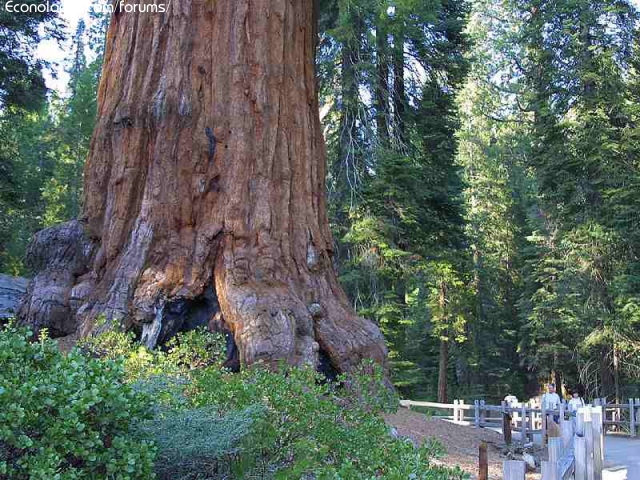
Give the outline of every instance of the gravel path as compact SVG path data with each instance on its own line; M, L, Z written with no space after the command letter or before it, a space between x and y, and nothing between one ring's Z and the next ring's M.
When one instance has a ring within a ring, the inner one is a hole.
M389 425L395 427L400 435L409 437L416 442L421 442L429 438L434 438L444 445L448 453L442 463L453 466L458 466L466 472L470 474L472 479L476 479L478 466L478 448L481 442L485 441L488 447L489 475L490 480L502 480L502 462L504 458L501 454L501 450L504 445L502 437L499 433L486 429L476 429L469 426L459 425L441 419L431 418L421 413L402 408L395 414L386 415L385 419ZM527 480L540 479L539 474L527 474Z

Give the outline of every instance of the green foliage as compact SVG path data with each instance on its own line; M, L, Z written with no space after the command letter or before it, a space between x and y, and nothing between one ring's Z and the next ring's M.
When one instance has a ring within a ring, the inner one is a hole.
M78 346L85 354L95 358L123 361L125 368L126 378L128 382L134 382L152 377L163 372L161 359L159 357L158 353L149 350L135 341L135 337L132 332L108 331L99 335L90 337L81 341Z
M87 64L86 57L85 27L81 21L73 39L74 57L67 70L70 75L68 98L60 98L55 92L48 103L44 102L44 86L31 85L28 92L14 93L19 101L7 99L7 103L17 103L0 111L0 173L0 272L16 275L26 275L23 259L26 246L32 234L39 229L57 224L78 216L82 191L83 170L94 125L97 106L97 86L101 68L101 58ZM24 55L20 60L33 65L29 74L41 79L40 64L34 63L30 43L38 38L37 25L46 18L52 34L59 38L60 32L55 16L47 15L32 18L28 15L10 14L0 9L0 38L9 38L22 46L11 54ZM93 46L105 28L104 22L92 25L92 39L89 46ZM0 105L2 104L3 78L0 73ZM36 35L31 39L23 36L22 27L28 30L27 35ZM0 46L0 70L5 59ZM6 15L12 16L8 24L3 24ZM58 5L57 0L48 4ZM23 80L20 88L26 88ZM34 103L35 96L41 99Z
M488 0L475 4L469 32L475 42L473 72L459 99L463 114L459 160L464 167L467 181L468 235L474 250L474 289L477 300L472 328L474 344L484 346L473 353L471 359L498 381L480 377L480 384L492 384L504 394L516 384L533 386L525 394L535 394L538 379L552 377L573 387L581 383L589 395L621 397L621 384L640 380L638 369L621 368L623 356L627 365L633 364L625 352L634 351L638 342L632 319L624 314L637 296L638 224L629 208L637 208L638 198L633 192L640 172L633 163L638 114L627 107L635 88L625 72L633 64L638 48L630 48L637 33L637 11L628 1L577 1L570 4L540 0L533 2L507 2ZM617 337L611 331L625 332Z
M63 23L58 17L56 10L61 8L61 0L50 0L48 4L49 8L44 11L33 11L33 7L41 6L40 0L25 0L18 3L13 1L13 11L8 11L7 2L0 3L0 110L18 108L30 110L37 110L42 108L47 90L43 76L42 71L47 65L35 56L37 45L44 39L54 39L60 42L64 39ZM31 11L25 12L14 10L17 5L29 6Z
M182 333L180 333L172 338L166 345L167 349L166 362L178 368L191 370L211 366L221 368L225 360L226 340L223 334L217 333L209 333L205 327L202 327L197 329Z
M226 346L224 337L220 334L207 332L204 328L178 334L167 343L165 350L150 350L136 341L135 336L132 332L108 331L82 340L79 345L80 349L86 354L93 357L114 360L123 359L128 382L134 382L143 381L159 375L170 375L174 377L185 376L190 370L211 366L220 368L224 360L224 354Z
M158 456L154 468L160 478L174 479L185 478L220 478L238 471L242 461L243 444L247 444L252 441L253 427L263 413L260 408L254 407L230 412L222 416L216 406L206 406L198 408L165 409L152 420L142 423L138 428L138 434L147 438L152 438L158 450Z
M336 384L329 383L315 370L283 367L277 372L258 365L234 375L220 367L224 345L220 336L200 330L177 335L165 351L151 352L135 344L131 335L109 331L86 341L81 347L85 353L106 358L121 358L127 370L126 377L138 391L155 400L154 417L137 424L136 435L153 441L159 451L155 471L162 478L219 478L224 475L245 478L252 475L281 478L302 478L310 473L320 478L399 478L448 479L462 478L460 471L433 466L432 458L442 453L442 448L433 442L416 449L411 442L392 437L380 414L397 409L398 399L394 390L389 388L380 366L366 361L350 374L341 376Z
M429 460L441 449L432 443L416 449L410 442L394 438L389 433L389 428L379 416L384 408L397 408L397 400L390 396L390 391L383 385L381 371L368 363L361 372L341 378L343 390L323 381L319 374L309 369L283 369L278 372L271 372L258 366L235 375L210 368L196 373L191 397L196 406L216 405L221 415L258 406L263 412L253 425L250 440L243 444L242 467L245 473L251 471L260 475L275 473L276 478L299 478L311 473L320 478L372 478L381 476L385 478L463 478L459 472L436 467Z
M463 245L462 186L458 168L455 164L457 113L455 94L466 74L468 63L463 53L469 45L463 32L468 5L460 1L384 1L344 1L324 2L320 25L322 39L318 58L329 159L328 179L330 219L337 243L336 256L341 280L359 313L377 321L389 343L394 382L408 394L416 393L413 387L425 390L430 382L431 329L434 319L428 306L432 292L432 264L446 262L453 266L460 279L464 276L465 255L457 251ZM467 320L461 311L456 311L453 317Z
M34 342L29 333L9 326L0 332L0 402L3 406L0 416L0 474L13 478L147 478L151 477L155 449L151 443L134 437L131 430L134 421L150 417L149 399L135 392L124 381L123 365L118 362L89 359L76 350L65 356L59 352L56 343L43 337Z

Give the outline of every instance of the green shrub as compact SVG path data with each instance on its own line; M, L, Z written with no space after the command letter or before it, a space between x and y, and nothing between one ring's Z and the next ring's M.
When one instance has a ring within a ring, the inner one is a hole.
M158 448L159 453L155 465L158 476L163 479L202 478L222 478L233 474L235 466L242 465L242 443L247 441L253 430L256 420L262 417L263 411L259 406L231 412L223 416L216 407L208 406L183 410L168 409L156 416L153 420L142 423L139 428L142 435L153 439Z
M159 360L157 353L136 342L133 332L123 332L112 330L81 340L77 347L86 355L95 358L106 360L116 360L124 362L125 378L127 382L133 382L164 373L164 368Z
M255 406L263 406L265 414L256 420L250 436L241 449L244 468L252 468L252 473L262 477L274 475L280 478L302 478L311 473L317 478L340 478L345 479L382 478L451 479L463 478L461 471L435 467L430 459L442 451L435 443L415 448L412 443L392 437L387 426L379 415L382 408L393 404L393 397L381 382L382 374L378 368L370 364L365 366L364 372L340 379L351 388L341 388L326 382L315 370L284 368L278 373L257 366L234 375L215 369L207 369L196 373L190 396L196 406L215 405L223 415Z
M183 375L194 369L210 366L221 366L224 360L225 341L222 335L208 332L203 328L178 334L167 343L165 350L150 350L137 342L133 332L108 331L81 341L79 346L84 353L93 357L107 359L123 359L128 381L133 382L144 380L157 375L167 375L178 376Z
M338 383L330 383L314 370L283 367L277 372L258 366L233 374L221 368L224 349L223 337L197 331L179 335L167 345L166 351L150 351L134 342L133 336L115 332L104 334L86 342L83 347L88 354L109 358L124 358L128 381L137 389L154 399L154 417L138 424L138 434L154 441L158 448L156 472L161 478L176 479L250 478L297 478L366 479L370 478L442 480L463 478L462 471L435 466L432 460L443 452L437 443L429 443L417 448L410 442L392 436L379 413L396 409L399 403L395 392L387 387L383 373L377 365L366 361L353 374L340 376Z
M226 349L226 341L222 334L209 332L203 327L187 332L179 333L170 340L167 344L167 352L165 361L170 365L181 370L190 370L212 366L221 367L225 359Z
M124 370L122 362L87 358L76 349L66 356L60 353L55 342L44 338L34 340L29 332L8 327L0 331L0 448L0 474L10 478L72 479L77 478L149 478L153 476L153 463L155 448L151 443L131 436L134 421L150 418L149 399L136 392L124 382Z

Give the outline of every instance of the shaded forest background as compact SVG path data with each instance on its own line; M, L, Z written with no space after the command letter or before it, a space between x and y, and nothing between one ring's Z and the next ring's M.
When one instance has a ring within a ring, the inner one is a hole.
M321 113L329 155L328 193L335 244L335 266L356 310L381 326L389 344L394 382L406 397L446 400L454 397L501 398L510 392L524 399L537 393L541 381L550 380L584 391L585 396L640 397L640 36L638 11L628 0L474 0L320 0L317 69L321 90ZM48 36L62 41L68 32L55 15L19 15L0 12L0 273L28 276L32 273L23 258L32 233L79 215L83 167L95 122L97 84L100 76L107 16L95 14L71 34L67 70L71 78L66 92L47 92L42 72L50 67L35 57L37 42Z

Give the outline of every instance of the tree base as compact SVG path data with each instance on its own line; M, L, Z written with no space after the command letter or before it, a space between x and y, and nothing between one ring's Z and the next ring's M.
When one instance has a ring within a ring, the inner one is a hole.
M310 289L315 293L312 300L273 278L263 282L249 281L235 268L232 249L225 250L223 241L210 280L199 292L180 290L171 295L156 289L150 302L151 285L144 285L145 273L133 279L126 290L136 293L119 306L114 301L124 298L112 289L105 291L91 268L100 249L98 242L87 237L80 221L75 220L37 233L28 249L28 266L38 272L29 285L18 314L19 322L37 330L46 328L53 338L75 336L80 338L115 328L135 331L143 344L150 348L164 344L178 333L202 327L229 335L227 365L236 370L240 364L264 363L274 366L283 361L296 366L311 365L331 375L349 370L365 358L371 358L382 364L386 362L387 351L380 331L374 324L352 313L338 285L331 282L332 276L321 275ZM145 292L146 296L136 297L140 292Z

